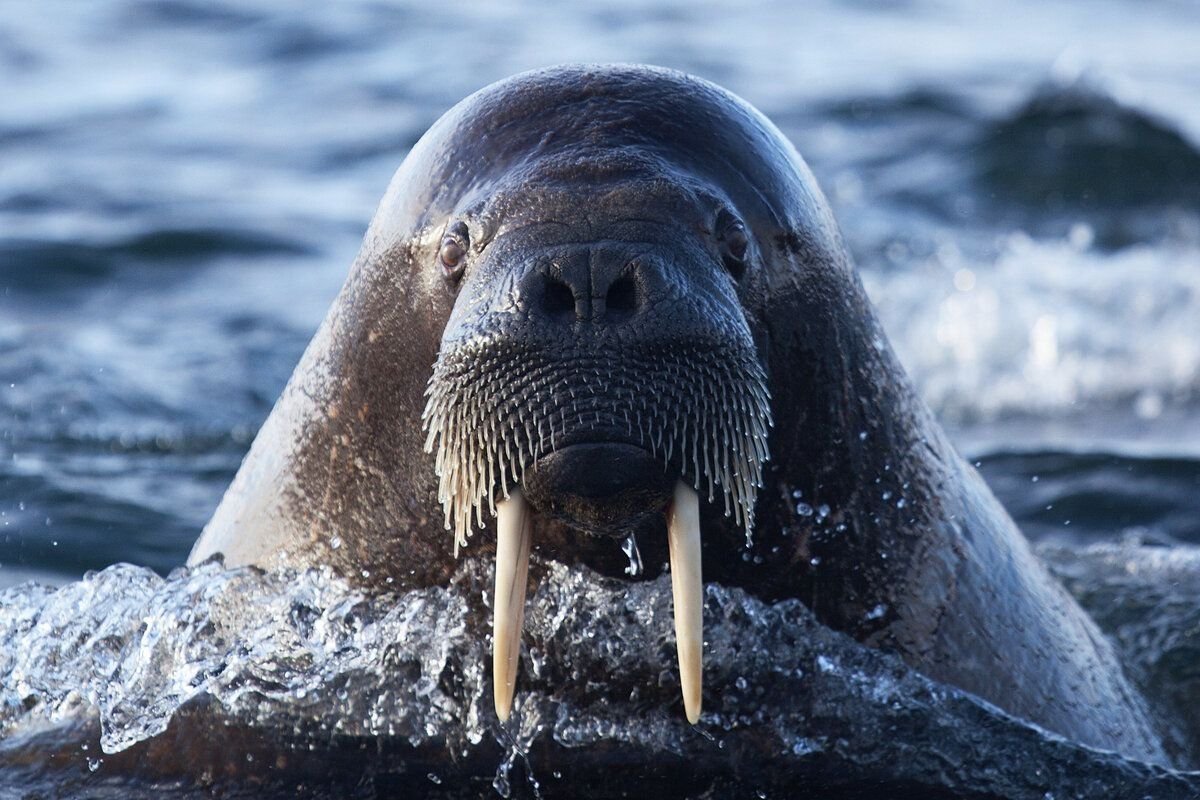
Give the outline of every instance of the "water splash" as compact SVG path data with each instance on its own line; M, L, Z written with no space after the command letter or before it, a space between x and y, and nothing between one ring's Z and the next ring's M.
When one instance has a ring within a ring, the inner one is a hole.
M637 545L636 536L631 533L626 537L622 543L622 550L629 560L629 564L625 569L625 574L635 578L643 573L643 564L641 555Z
M397 735L421 743L459 714L458 698L449 697L437 682L447 663L451 643L464 641L466 607L461 598L437 588L412 593L402 605L389 598L366 598L327 572L265 573L247 569L226 571L216 562L181 571L164 580L148 569L119 564L55 591L21 587L0 593L0 696L0 722L9 728L19 723L30 700L48 720L65 718L86 703L99 713L103 751L114 754L165 730L173 715L188 702L205 694L215 697L230 714L254 717L282 708L308 717L315 726L350 735ZM374 692L350 691L363 678L371 680ZM463 676L475 689L482 678L477 672Z
M1200 249L1181 245L1171 252L1140 246L1106 254L1065 241L1036 241L1018 232L1006 238L993 264L978 264L957 253L937 253L923 271L865 272L864 279L902 360L927 400L944 420L956 425L980 425L1014 416L1062 417L1120 412L1149 423L1172 412L1193 411L1200 402L1200 349L1195 334L1200 295ZM968 287L953 277L969 265L973 276ZM929 279L938 273L945 276L940 286Z
M586 796L583 786L614 781L685 793L731 785L741 770L752 770L773 793L806 775L829 776L831 763L862 779L1019 797L1030 769L1040 769L1049 784L1109 794L1169 780L1174 787L1192 786L1176 774L1081 748L1023 725L968 695L924 679L891 656L866 648L820 625L798 600L765 603L741 590L709 584L705 592L707 710L698 727L687 726L679 707L668 576L632 584L599 577L585 568L535 562L525 638L529 652L539 652L540 669L522 667L512 719L502 727L491 712L484 596L492 566L468 557L448 586L368 597L326 571L225 570L212 562L162 578L143 568L120 564L57 590L29 585L0 592L0 729L11 743L27 728L95 713L105 756L97 775L168 728L184 709L217 716L221 730L272 732L318 758L341 742L355 742L353 768L434 776L449 796L478 796L479 780L502 794L536 793L541 783L567 775L576 796ZM962 768L947 774L946 758Z

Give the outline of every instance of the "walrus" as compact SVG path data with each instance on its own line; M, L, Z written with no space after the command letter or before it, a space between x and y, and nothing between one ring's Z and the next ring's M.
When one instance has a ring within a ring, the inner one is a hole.
M885 337L814 177L788 140L751 105L707 81L669 70L640 66L568 66L526 73L486 87L453 107L413 146L388 187L345 284L188 560L194 564L221 552L227 565L327 566L371 590L397 590L447 583L459 558L495 558L493 670L497 714L506 719L512 703L530 558L584 565L604 575L631 581L625 549L638 548L647 578L671 569L683 705L691 723L701 715L703 581L739 586L765 599L801 598L823 623L870 646L894 651L915 668L1072 740L1145 760L1166 761L1148 713L1096 626L1046 571L977 473L961 459L911 385Z

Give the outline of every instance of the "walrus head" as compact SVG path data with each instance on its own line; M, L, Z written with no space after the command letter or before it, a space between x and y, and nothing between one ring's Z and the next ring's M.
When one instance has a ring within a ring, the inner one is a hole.
M511 700L530 552L622 578L628 561L613 537L634 537L650 576L671 561L685 706L692 720L700 712L701 552L707 579L746 587L764 597L805 596L823 618L850 628L887 624L873 609L890 583L878 553L888 551L892 517L914 518L914 506L866 508L862 498L903 487L913 501L924 485L895 454L920 448L911 416L922 413L892 359L815 180L788 140L750 105L711 83L673 71L637 66L575 66L526 73L487 87L450 109L414 146L389 185L347 283L193 554L192 562L221 550L229 563L326 564L365 584L395 588L446 583L460 548L485 557L496 547L495 645L497 710L504 716ZM839 555L817 571L825 547Z

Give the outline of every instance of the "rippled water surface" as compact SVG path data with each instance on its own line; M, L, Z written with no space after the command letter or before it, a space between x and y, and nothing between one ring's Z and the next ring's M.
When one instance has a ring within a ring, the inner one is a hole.
M34 579L81 594L106 585L127 611L158 591L199 592L186 576L160 586L150 571L131 569L75 585L85 571L125 561L164 574L182 562L344 277L377 200L407 149L438 115L462 96L511 72L564 61L643 61L684 69L719 82L756 104L796 143L823 185L899 355L929 403L1029 536L1040 542L1085 602L1151 558L1193 565L1200 542L1200 83L1200 8L1183 2L1008 3L874 2L580 2L554 9L524 2L448 4L135 1L0 2L0 588ZM1166 669L1174 702L1197 698L1187 641L1159 639L1169 658L1140 666L1151 683ZM21 613L40 614L50 590L20 587L5 594L7 635L17 636ZM1094 612L1119 641L1152 635L1120 612L1148 607L1141 596ZM220 679L210 663L159 707ZM123 698L88 698L119 715ZM88 669L106 668L94 647Z

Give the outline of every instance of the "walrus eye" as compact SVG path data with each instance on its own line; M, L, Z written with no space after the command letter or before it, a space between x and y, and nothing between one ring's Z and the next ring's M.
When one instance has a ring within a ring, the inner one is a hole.
M720 228L719 240L721 245L723 261L735 279L740 279L744 273L746 265L745 261L749 246L749 239L744 224L740 221L723 214L727 219Z
M454 224L442 240L438 255L446 277L455 281L460 277L465 267L468 239L466 226L460 222Z

